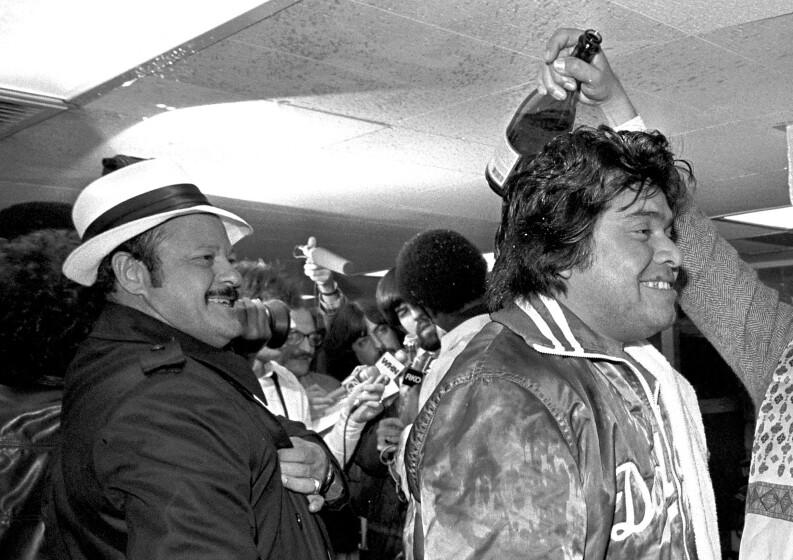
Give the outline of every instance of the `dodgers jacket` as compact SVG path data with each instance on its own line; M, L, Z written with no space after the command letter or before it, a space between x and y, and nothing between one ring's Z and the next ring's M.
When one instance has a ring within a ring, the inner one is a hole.
M282 485L277 450L291 445L290 436L304 437L325 446L320 439L301 424L275 417L252 397L264 398L248 362L232 352L210 347L146 315L124 306L108 304L67 372L63 405L61 454L52 471L50 514L55 550L72 559L257 559L315 560L329 557L326 535L318 516L308 511L306 496L287 491Z
M700 548L708 553L698 555L690 508L704 508L716 523L712 493L690 505L681 484L682 476L697 477L697 472L681 473L676 448L680 442L671 442L669 416L651 374L621 349L595 334L554 300L539 298L521 308L515 305L492 315L493 321L484 327L460 355L417 417L407 447L406 466L412 494L421 500L426 559L620 559L624 560L717 558L719 541ZM700 420L695 436L700 450L705 446ZM705 485L710 489L705 466Z

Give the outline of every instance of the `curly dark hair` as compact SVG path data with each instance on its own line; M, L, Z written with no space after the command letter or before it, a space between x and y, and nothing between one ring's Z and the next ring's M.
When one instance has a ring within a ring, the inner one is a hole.
M396 269L397 286L405 301L431 311L449 313L460 310L467 304L481 299L486 294L487 274L487 263L478 248L460 233L450 230L439 229L425 231L416 235L405 243L397 256Z
M105 300L104 296L93 287L84 287L66 278L61 271L62 263L71 251L81 242L75 231L45 229L18 237L11 241L0 243L0 360L3 364L0 370L0 382L12 386L58 385L79 344L87 335Z
M502 221L496 236L496 260L490 279L488 294L490 309L495 310L518 297L539 294L550 296L565 293L565 284L559 272L576 268L585 268L590 264L593 231L598 218L615 198L625 191L634 191L636 200L662 193L673 214L677 214L694 179L690 164L673 156L665 136L657 131L647 132L615 131L605 125L597 128L581 127L570 133L560 135L546 145L542 152L508 181L502 209Z

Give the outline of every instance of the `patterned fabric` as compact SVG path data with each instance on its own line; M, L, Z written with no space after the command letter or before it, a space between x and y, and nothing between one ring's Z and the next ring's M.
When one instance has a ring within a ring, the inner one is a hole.
M747 513L752 513L793 522L793 489L786 485L757 482L752 484L748 492L747 499Z
M793 534L791 498L793 487L793 434L793 378L790 373L793 360L793 307L780 300L778 292L762 284L756 273L718 233L710 220L692 205L677 217L675 226L689 282L681 293L681 307L744 383L758 410L747 497L745 522L741 542L740 557L744 560L776 560L793 559Z
M774 482L793 481L793 405L790 400L793 393L793 348L789 347L775 374L759 412L752 454L753 459L749 475L755 480L771 482L760 492L753 492L757 496L778 495L781 509L774 507L776 513L783 513L785 517L787 508L793 506L788 497L790 489L782 493ZM757 505L749 503L749 511ZM770 505L769 500L758 500L766 503Z
M480 314L466 320L447 333L443 333L440 340L441 346L437 356L425 363L426 373L420 388L418 408L422 407L435 388L459 354L464 350L468 343L490 320L489 314ZM415 544L415 538L417 516L420 512L415 501L408 488L404 466L404 457L405 447L412 424L405 427L400 438L397 454L397 467L403 494L408 497L408 507L403 535L403 541L405 552L405 560L410 560L414 559Z
M693 391L667 364L668 376L649 360L647 366L592 331L555 301L542 298L523 309L509 308L497 313L458 357L417 418L407 446L406 465L412 494L420 497L424 526L426 559L525 559L529 558L594 559L714 559L719 557L715 510L706 469L696 470L704 461L704 437ZM702 479L705 489L691 492L685 479ZM702 454L698 461L681 460L686 448ZM673 419L683 411L695 421ZM692 523L694 509L702 522Z

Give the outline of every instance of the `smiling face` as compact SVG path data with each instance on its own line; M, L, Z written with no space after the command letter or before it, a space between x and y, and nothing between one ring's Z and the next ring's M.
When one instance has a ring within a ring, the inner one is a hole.
M671 238L673 215L663 195L659 193L632 202L635 193L628 190L616 197L598 219L593 230L591 259L588 267L562 272L566 280L567 294L558 296L560 300L594 331L613 340L624 343L646 338L670 326L675 321L675 302L677 294L674 287L681 262L681 255Z
M140 294L145 302L138 308L169 325L215 347L223 347L242 333L242 324L233 308L237 297L236 290L240 284L240 276L231 264L230 259L232 250L225 230L219 218L209 214L191 214L175 218L163 224L165 232L156 250L161 263L160 274L161 285L155 286L148 280L143 283Z

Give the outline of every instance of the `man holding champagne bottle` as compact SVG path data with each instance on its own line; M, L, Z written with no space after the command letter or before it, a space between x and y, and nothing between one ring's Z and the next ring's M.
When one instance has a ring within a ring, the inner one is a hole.
M673 241L673 220L685 205L690 172L670 151L666 138L658 132L616 131L605 128L577 130L554 139L508 181L495 263L488 290L493 319L467 345L417 416L407 447L406 466L413 495L420 500L423 517L434 521L424 526L426 558L480 558L692 559L720 559L713 492L707 470L707 453L701 417L693 389L645 339L673 324L683 256ZM543 92L561 98L580 87L580 101L600 104L610 125L641 125L631 103L601 52L588 63L568 56L582 31L562 29L549 40L538 82Z
M745 523L741 540L740 557L753 560L793 559L793 515L788 510L793 487L793 475L788 467L793 461L793 425L783 412L790 406L793 392L793 307L783 301L777 291L762 284L753 268L742 260L733 247L720 236L711 222L695 205L691 196L674 221L678 244L689 280L680 293L679 303L687 315L717 350L745 385L758 413L749 477ZM545 71L540 75L543 86L558 96L571 87L571 80L581 76L582 69L571 66L562 73ZM632 105L614 73L594 74L594 81L610 91L609 101L632 111ZM549 57L554 57L575 33L560 29L549 42Z

